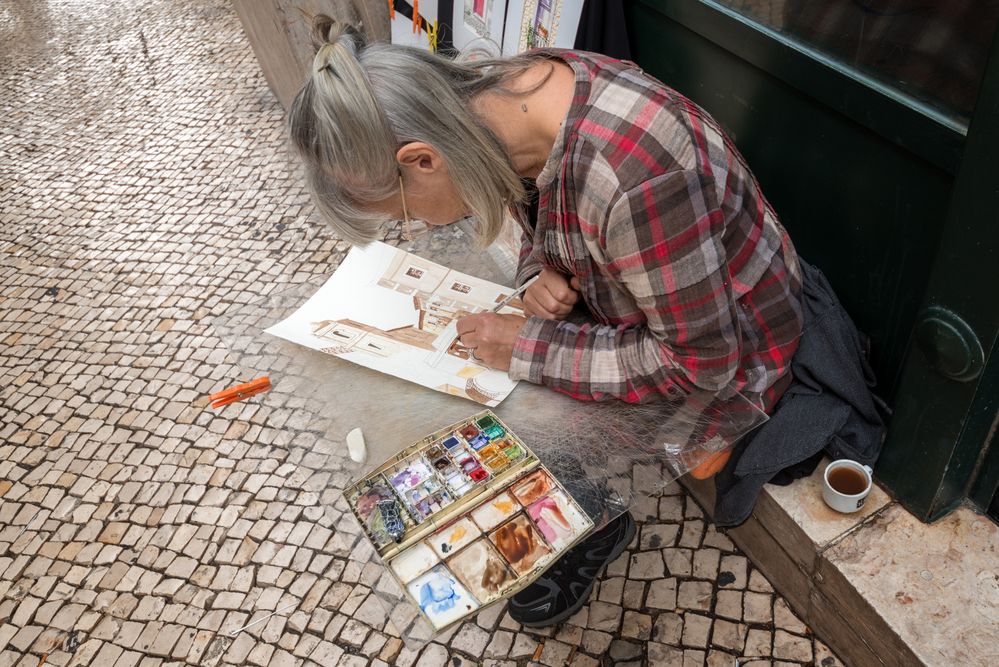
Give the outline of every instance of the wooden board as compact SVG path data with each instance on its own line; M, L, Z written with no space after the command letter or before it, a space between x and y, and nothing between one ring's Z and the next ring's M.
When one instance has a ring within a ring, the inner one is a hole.
M369 40L387 41L389 37L388 6L383 0L234 0L233 5L270 88L283 107L287 110L308 72L314 52L311 41L311 24L308 17L320 13L325 13L336 19L348 21L360 26Z

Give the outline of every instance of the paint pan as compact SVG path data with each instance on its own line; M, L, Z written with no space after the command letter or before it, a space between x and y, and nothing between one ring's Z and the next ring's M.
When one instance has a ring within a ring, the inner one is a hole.
M532 522L523 514L518 514L511 520L502 525L489 535L490 540L516 573L523 575L544 564L553 557L553 550L544 540Z
M483 432L490 441L497 440L502 438L506 435L506 431L502 428L498 426L492 426L483 430Z
M386 474L393 487L401 494L418 485L429 478L433 478L433 474L428 464L421 457L412 457L396 469Z
M547 541L558 550L563 549L589 527L589 523L574 504L570 502L564 491L556 490L550 494L537 500L527 508L527 512Z
M500 448L493 444L491 444L484 447L477 452L477 456L483 461L493 457L500 453Z
M437 565L431 570L415 579L406 586L408 591L435 628L440 629L478 609L479 603L472 595L444 565Z
M453 573L471 592L482 604L486 604L500 597L503 591L513 583L517 577L509 568L490 541L486 539L479 539L459 552L448 560L448 565Z
M511 491L520 503L526 506L543 496L549 493L554 486L552 480L546 472L542 470L538 470L512 486Z
M448 488L456 498L462 496L474 487L474 483L461 472L457 470L447 477L445 481Z
M463 517L425 540L440 557L445 557L454 553L480 536L480 530L469 518Z
M428 461L433 461L442 457L445 456L446 452L441 442L433 445L425 450L423 454L424 459Z
M434 459L431 464L434 469L441 477L446 478L453 474L458 470L451 458L447 456L441 456L441 457Z
M473 438L468 441L470 446L476 451L488 445L489 439L483 434L481 434Z
M394 494L385 479L380 475L358 488L352 496L348 498L348 502L353 508L362 522L366 522L375 510L378 502L384 500L394 498Z
M520 505L509 493L502 492L484 502L471 513L473 521L484 531L489 531L510 518L520 510Z
M510 464L510 459L500 452L495 456L488 459L483 462L484 466L494 475Z
M454 499L448 491L442 488L436 480L430 480L420 487L410 491L407 497L407 506L417 523L421 523L432 515L452 503Z
M480 429L487 429L500 426L499 422L491 415L486 415L475 422L476 426Z
M416 544L402 552L390 562L390 566L404 584L427 571L440 561L439 557L436 552L427 545L421 542Z
M523 458L525 455L524 449L520 445L509 440L504 440L499 443L503 448L503 454L513 462L517 461Z

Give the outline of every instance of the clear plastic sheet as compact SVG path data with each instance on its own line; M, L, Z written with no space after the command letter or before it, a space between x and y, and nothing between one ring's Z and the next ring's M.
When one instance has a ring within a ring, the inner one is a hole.
M295 432L290 444L292 459L312 474L307 485L319 495L335 518L340 548L361 570L385 607L385 616L405 641L418 644L432 639L434 633L374 551L343 498L342 491L383 462L430 433L482 411L483 406L459 397L446 395L265 334L262 330L296 310L321 285L306 284L236 309L213 323L248 378L269 375L274 389L256 400L266 401L285 427ZM710 394L685 394L641 404L577 401L543 387L522 382L494 412L538 456L598 527L685 473L766 420L765 413L742 396L721 397ZM501 247L478 249L464 227L455 225L424 233L403 249L464 272L510 285L516 260ZM344 439L349 430L361 428L367 447L367 459L359 464L348 457Z

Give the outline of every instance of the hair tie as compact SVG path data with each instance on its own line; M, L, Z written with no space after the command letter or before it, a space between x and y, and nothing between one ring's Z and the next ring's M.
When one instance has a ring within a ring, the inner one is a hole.
M314 72L318 73L325 69L329 69L331 73L336 74L330 62L333 50L337 44L328 42L321 47L314 59Z

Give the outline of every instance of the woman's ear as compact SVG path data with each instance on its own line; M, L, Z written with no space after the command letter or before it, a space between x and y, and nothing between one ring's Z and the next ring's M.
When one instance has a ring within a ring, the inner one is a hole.
M414 168L422 172L431 173L444 169L444 161L439 152L432 146L424 142L411 142L404 145L397 151L396 158L401 167Z

